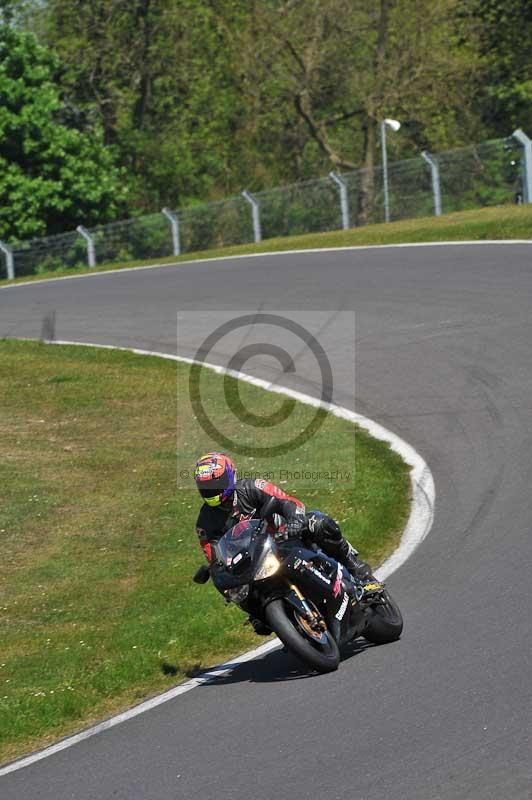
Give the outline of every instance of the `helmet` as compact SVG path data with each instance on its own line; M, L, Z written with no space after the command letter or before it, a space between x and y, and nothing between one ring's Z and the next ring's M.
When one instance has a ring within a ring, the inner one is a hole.
M217 452L210 452L200 457L196 463L194 474L196 484L201 496L207 504L214 507L225 504L230 498L235 490L236 468L233 462L227 455Z

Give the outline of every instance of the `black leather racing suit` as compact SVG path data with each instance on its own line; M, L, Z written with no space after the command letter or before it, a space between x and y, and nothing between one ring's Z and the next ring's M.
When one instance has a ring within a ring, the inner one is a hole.
M313 511L306 513L304 504L298 499L287 494L274 484L262 479L242 479L236 481L232 504L227 507L212 507L204 502L195 525L201 546L209 562L213 559L211 544L219 539L224 532L240 521L260 517L263 506L274 496L278 501L277 512L289 522L295 518L301 521L303 528L302 532L305 539L314 542L320 546L326 554L344 564L351 573L361 580L371 579L371 570L368 565L357 559L358 554L342 535L340 528L336 521L322 513Z

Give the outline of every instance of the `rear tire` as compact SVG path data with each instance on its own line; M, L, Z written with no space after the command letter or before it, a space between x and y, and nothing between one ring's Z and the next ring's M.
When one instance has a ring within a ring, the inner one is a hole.
M283 599L277 599L268 604L265 610L266 621L287 648L307 665L322 673L330 672L337 669L340 661L340 654L338 646L328 629L324 635L325 641L322 645L299 630L292 618L291 609L287 612L287 607Z
M400 638L403 628L403 620L402 615L398 606L389 593L385 590L383 594L384 603L377 603L366 610L368 621L367 626L363 634L364 638L375 644L383 644L398 640Z

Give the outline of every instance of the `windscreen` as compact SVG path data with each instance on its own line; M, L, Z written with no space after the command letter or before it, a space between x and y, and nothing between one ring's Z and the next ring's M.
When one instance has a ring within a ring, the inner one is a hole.
M218 547L221 559L228 565L231 565L239 554L248 552L251 548L252 540L260 524L258 520L240 522L231 529L219 540Z

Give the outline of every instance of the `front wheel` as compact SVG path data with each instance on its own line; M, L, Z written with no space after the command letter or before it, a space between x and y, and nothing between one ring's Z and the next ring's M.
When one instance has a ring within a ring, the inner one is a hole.
M286 647L306 664L321 673L331 672L337 669L340 661L340 655L338 646L328 629L324 626L324 630L314 630L298 612L281 598L270 602L264 611L268 623Z
M389 593L385 589L379 602L369 607L366 611L368 619L367 625L364 631L363 636L369 641L376 644L385 644L396 640L400 638L403 628L403 622L402 615L398 606Z

